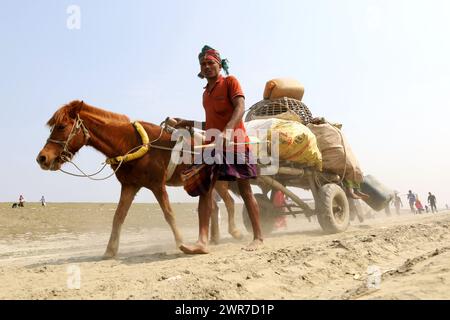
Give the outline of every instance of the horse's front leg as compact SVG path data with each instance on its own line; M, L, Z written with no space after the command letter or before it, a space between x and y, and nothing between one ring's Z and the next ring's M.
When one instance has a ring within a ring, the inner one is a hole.
M137 192L140 188L133 185L126 185L122 184L120 200L117 207L115 212L111 234L107 248L103 258L106 259L114 258L117 254L119 246L120 234L122 225L128 212L132 202Z
M155 196L164 214L165 219L169 225L174 235L177 249L183 242L181 234L177 226L174 214L171 207L166 189L164 185L159 185L151 189Z

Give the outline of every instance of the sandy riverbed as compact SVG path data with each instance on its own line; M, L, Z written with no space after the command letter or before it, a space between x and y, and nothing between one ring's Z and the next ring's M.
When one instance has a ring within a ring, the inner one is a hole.
M153 204L137 204L132 207L123 228L118 259L103 261L101 257L108 241L115 204L49 204L46 208L27 203L25 208L11 209L8 204L0 204L0 299L402 299L450 299L450 212L441 211L437 214L412 215L406 211L389 217L382 212L362 223L354 222L344 234L324 235L315 219L310 222L302 217L288 217L288 229L279 230L266 238L264 247L254 253L240 250L251 238L242 225L241 210L237 208L237 223L246 236L241 242L231 238L226 232L226 213L222 205L221 244L211 247L211 254L198 256L187 256L177 250L170 231L158 206ZM179 224L187 243L196 240L197 220L194 204L173 204Z

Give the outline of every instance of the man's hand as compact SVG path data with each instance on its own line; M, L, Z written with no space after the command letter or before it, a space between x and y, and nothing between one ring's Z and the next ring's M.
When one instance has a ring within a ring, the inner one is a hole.
M226 130L225 128L225 130L221 132L218 138L220 139L217 141L222 141L223 145L224 146L226 147L231 145L233 143L232 138L233 131L231 130Z
M178 122L173 126L176 128L190 128L194 126L194 121L190 120L187 120L179 118L173 118Z

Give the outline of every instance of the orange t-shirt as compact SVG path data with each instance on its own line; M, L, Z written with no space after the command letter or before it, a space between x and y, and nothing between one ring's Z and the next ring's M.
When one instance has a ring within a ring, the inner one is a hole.
M219 75L218 79L211 89L205 88L203 95L203 106L205 110L206 120L205 130L212 129L216 129L222 132L231 118L234 111L234 107L231 100L239 96L245 97L240 84L236 78L232 76L225 77ZM245 129L243 121L241 120L234 129L235 130L234 139L235 142L249 142Z

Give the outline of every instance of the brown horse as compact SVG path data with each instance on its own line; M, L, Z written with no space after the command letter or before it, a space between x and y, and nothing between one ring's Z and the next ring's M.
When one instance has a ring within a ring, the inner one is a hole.
M36 159L42 169L56 171L85 145L93 147L109 158L124 155L131 150L142 144L140 136L127 116L106 111L76 100L60 108L50 119L46 124L51 127L51 133L45 145L38 155ZM104 258L111 258L116 256L118 251L121 228L136 193L143 187L151 190L156 198L173 233L177 248L182 244L182 236L176 224L175 217L169 202L166 186L182 186L181 172L187 168L186 164L178 165L170 179L167 179L167 167L170 160L171 152L166 150L157 149L150 146L149 151L142 157L132 161L122 163L115 174L121 185L121 193L119 202L114 216L111 234ZM175 142L171 140L171 135L157 125L145 122L140 122L147 133L150 141L154 141L159 146L167 148L173 148ZM241 234L234 224L234 202L228 192L226 184L219 184L216 189L227 205L229 216L229 232L233 237L240 238ZM218 241L218 229L213 227L211 232L213 241ZM118 164L112 164L112 169L116 171Z

